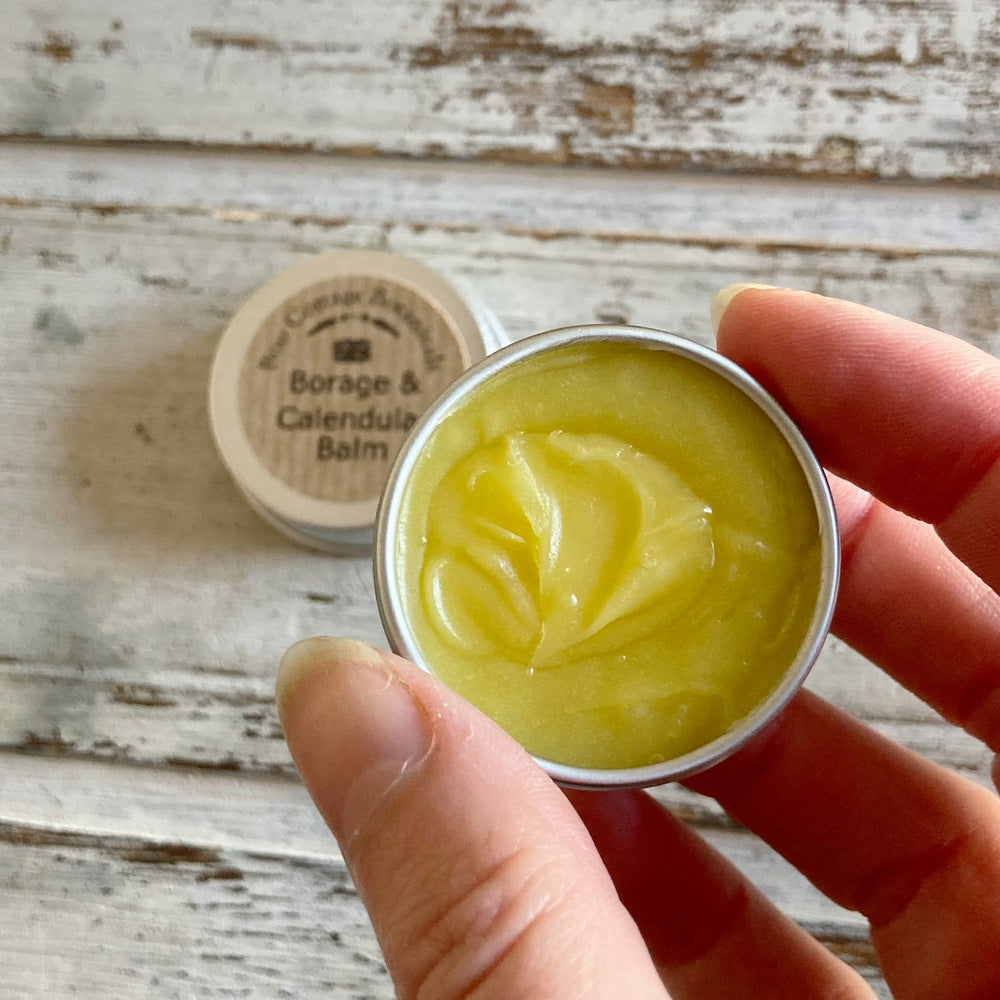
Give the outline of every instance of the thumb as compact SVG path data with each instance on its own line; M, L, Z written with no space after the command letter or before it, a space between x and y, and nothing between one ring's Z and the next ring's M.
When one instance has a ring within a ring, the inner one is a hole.
M338 841L372 921L400 998L449 998L577 1000L580 996L663 1000L666 995L636 927L622 906L586 830L561 792L516 743L488 719L409 662L350 640L311 638L292 647L282 661L278 679L279 710L292 755L310 793Z

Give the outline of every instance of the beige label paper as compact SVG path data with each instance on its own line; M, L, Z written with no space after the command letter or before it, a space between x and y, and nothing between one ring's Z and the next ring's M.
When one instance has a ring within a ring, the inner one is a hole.
M308 287L286 300L265 319L246 353L239 383L239 411L247 439L265 467L289 487L312 498L340 502L357 502L379 497L406 434L424 410L464 369L458 338L446 317L414 289L396 282L360 275L335 277Z

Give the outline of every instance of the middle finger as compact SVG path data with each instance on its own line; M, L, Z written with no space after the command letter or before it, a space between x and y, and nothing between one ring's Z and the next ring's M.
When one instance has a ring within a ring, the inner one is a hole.
M686 782L694 790L715 797L730 814L764 838L833 900L868 917L886 978L899 1000L946 996L953 1000L971 1000L1000 995L1000 923L996 918L1000 865L1000 800L986 790L898 746L804 690L793 699L773 731L728 760Z
M1000 597L947 549L932 527L887 507L850 483L830 477L838 513L843 551L840 591L834 621L834 632L949 719L1000 753Z
M663 980L676 1000L704 1000L737 995L743 1000L795 1000L836 996L844 1000L872 1000L872 992L862 979L777 908L726 859L647 794L639 791L570 791L566 793L589 830L622 901L637 924Z

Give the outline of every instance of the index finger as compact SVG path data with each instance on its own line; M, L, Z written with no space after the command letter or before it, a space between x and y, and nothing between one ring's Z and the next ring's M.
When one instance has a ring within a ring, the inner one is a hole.
M1000 548L995 539L1000 507L1000 360L958 339L863 306L805 292L734 285L720 293L714 306L719 349L752 373L788 409L826 467L877 495L883 502L921 520L933 522L948 546L995 590L1000 584Z

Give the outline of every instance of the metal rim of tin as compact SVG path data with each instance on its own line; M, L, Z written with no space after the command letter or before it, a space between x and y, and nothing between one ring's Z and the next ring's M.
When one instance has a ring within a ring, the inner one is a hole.
M597 325L560 328L535 335L504 347L466 371L428 409L409 434L391 470L376 519L374 569L376 597L382 623L392 649L433 676L431 666L425 662L405 616L396 568L401 504L407 482L416 461L435 428L471 391L522 360L568 345L589 342L623 342L674 353L706 367L737 387L768 416L792 449L805 476L814 502L820 531L821 557L819 591L811 623L797 655L772 693L748 715L716 740L674 759L636 768L602 769L570 765L535 756L536 762L561 786L584 789L646 787L684 778L718 763L751 741L778 715L801 686L817 658L829 631L839 582L840 562L839 532L832 498L826 476L800 431L776 400L746 371L711 348L667 332L643 327Z

